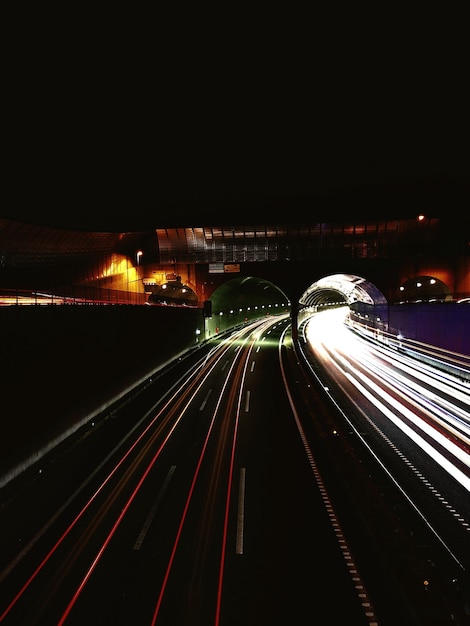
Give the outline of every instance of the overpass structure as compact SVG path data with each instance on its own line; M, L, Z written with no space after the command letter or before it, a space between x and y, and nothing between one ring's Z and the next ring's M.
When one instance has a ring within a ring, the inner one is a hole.
M391 304L424 302L465 302L470 296L470 219L465 215L460 219L418 214L406 217L317 222L306 219L298 223L225 226L191 226L127 232L98 232L65 230L0 219L0 302L14 304L73 303L153 305L197 308L204 311L207 332L274 310L330 305L336 301L346 302L356 310L381 307L381 330L389 329L384 310Z
M259 294L259 304L267 303L263 294L275 287L291 302L300 302L315 295L316 303L331 300L332 291L324 279L331 275L360 276L364 284L371 285L390 303L429 300L461 300L470 296L470 220L465 216L460 220L417 215L409 218L315 223L306 220L294 225L195 226L183 228L162 228L133 232L97 232L64 230L0 219L0 270L2 297L18 303L29 301L42 302L49 298L56 301L79 302L177 305L202 307L209 301L226 308ZM233 287L221 289L227 282Z

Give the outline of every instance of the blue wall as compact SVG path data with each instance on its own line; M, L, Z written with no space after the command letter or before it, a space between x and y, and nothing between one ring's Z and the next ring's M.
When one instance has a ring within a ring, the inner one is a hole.
M407 304L390 306L389 311L389 332L396 334L400 333L406 338L441 347L447 350L470 356L470 304L458 304L454 302L438 302L436 303Z

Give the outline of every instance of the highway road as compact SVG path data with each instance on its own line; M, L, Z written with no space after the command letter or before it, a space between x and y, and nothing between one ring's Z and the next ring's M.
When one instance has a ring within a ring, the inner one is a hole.
M338 451L330 451L330 463L339 454L355 457L350 466L351 477L358 470L358 459L368 467L368 473L363 479L362 514L375 518L372 541L388 562L394 579L399 583L421 624L454 622L470 624L470 389L467 382L409 356L407 352L361 336L350 330L346 308L311 317L302 329L301 352L314 376L338 410L338 415L332 413L326 426L319 426L321 433L335 432ZM381 498L391 503L387 521L378 524L377 508ZM353 493L353 507L361 501L360 481L348 480L348 487ZM348 471L344 462L339 471ZM369 457L363 455L362 450L369 450Z
M395 350L387 350L354 334L339 317L331 319L318 314L303 328L299 344L292 341L289 317L269 317L208 342L154 377L100 423L92 424L2 491L0 513L0 623L18 626L46 625L267 626L316 623L355 626L466 624L470 615L466 585L469 562L469 394L464 385L421 370Z

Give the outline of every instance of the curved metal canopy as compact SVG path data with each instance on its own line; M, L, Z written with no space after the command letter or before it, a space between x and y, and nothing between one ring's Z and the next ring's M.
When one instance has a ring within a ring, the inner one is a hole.
M357 276L346 274L335 274L321 278L310 286L304 293L299 300L300 304L306 307L314 307L322 304L343 302L349 305L355 302L362 302L368 304L386 304L386 300L384 296L377 287L365 279Z

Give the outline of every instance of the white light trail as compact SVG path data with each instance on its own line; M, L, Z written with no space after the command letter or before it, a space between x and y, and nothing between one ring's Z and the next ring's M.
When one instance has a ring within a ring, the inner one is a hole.
M464 386L444 375L405 356L360 338L343 323L348 312L346 308L321 313L311 318L306 329L306 337L319 356L325 359L383 414L468 491L470 491L470 476L464 468L470 468L470 413L462 407L469 406L470 393Z

